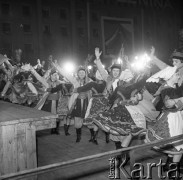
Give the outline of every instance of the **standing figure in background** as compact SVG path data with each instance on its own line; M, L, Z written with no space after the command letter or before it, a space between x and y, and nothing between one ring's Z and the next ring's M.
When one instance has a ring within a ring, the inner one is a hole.
M20 49L16 49L15 51L15 55L13 64L20 67L22 63L22 50Z

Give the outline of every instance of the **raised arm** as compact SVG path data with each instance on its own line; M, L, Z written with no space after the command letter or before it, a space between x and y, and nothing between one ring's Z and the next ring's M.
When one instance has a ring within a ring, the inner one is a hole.
M2 92L1 93L2 98L4 96L5 96L6 93L12 84L11 85L11 81L8 80L6 83L6 84Z
M49 74L50 76L51 70L54 68L49 68L51 69L48 69L45 73L43 77L47 80L48 78L49 80Z
M46 80L46 79L42 77L38 74L34 68L31 68L32 75L33 74L39 82L41 82L47 89L49 86L49 85Z
M33 93L36 95L38 95L38 92L35 87L31 82L27 82L27 85L28 87L31 91Z
M22 65L22 69L27 71L31 71L31 72L36 78L39 82L41 82L44 87L49 88L49 85L44 77L41 77L32 66L29 65L31 64L27 64L23 66Z
M96 58L95 63L96 64L99 71L103 79L103 80L107 81L108 74L104 67L103 66L100 59L100 54L101 56L102 52L99 52L99 48L95 48L95 54Z
M70 84L71 82L74 86L74 88L80 87L79 86L79 84L75 77L74 77L59 66L58 64L52 63L53 67L55 67L57 71L69 81L70 81Z
M161 70L167 67L168 67L168 65L159 59L154 55L155 51L155 49L153 46L151 49L151 55L150 55L152 59L152 62Z
M5 62L9 69L13 72L14 70L14 68L11 64L8 59L5 61Z

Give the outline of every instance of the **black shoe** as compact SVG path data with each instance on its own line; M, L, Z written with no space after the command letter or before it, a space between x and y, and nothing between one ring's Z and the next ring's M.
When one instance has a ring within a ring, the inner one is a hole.
M76 142L76 143L80 142L81 138L77 137Z
M169 157L168 155L165 165L163 166L163 170L164 172L169 171L170 167L170 164L173 163L173 157Z
M109 133L105 132L105 137L106 143L109 143Z
M96 140L97 139L93 140L93 143L97 145L98 145L98 141Z
M70 136L70 133L68 132L67 131L66 136Z
M121 143L120 141L115 141L115 145L116 149L117 150L122 148Z
M125 166L130 159L130 157L128 153L126 153L122 152L121 155L118 155L117 158L121 160L119 161L124 164L122 165ZM121 146L121 142L119 141L117 141L115 142L116 150L124 148Z
M174 180L181 180L182 178L180 174L181 173L180 170L180 164L178 161L177 163L173 162L174 165L171 165L168 170L169 171L169 175L168 178ZM171 169L177 169L177 171L174 171L170 172ZM173 163L172 162L169 162L169 165ZM171 159L169 160L171 161Z
M60 124L60 120L58 120L57 119L56 126L54 133L55 134L59 135L60 134L59 130Z
M93 142L93 138L92 138L88 140L90 141L88 142Z
M94 134L94 130L92 129L90 129L91 138L90 138L89 142L93 142Z

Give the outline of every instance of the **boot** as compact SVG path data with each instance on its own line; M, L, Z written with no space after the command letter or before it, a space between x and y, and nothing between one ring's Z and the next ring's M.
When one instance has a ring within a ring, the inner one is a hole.
M64 124L64 131L66 136L69 136L70 134L68 131L70 125L68 125Z
M98 133L98 131L94 131L93 142L94 144L98 145L97 137Z
M117 150L122 148L121 143L120 141L116 141L115 143L116 149Z
M81 138L81 128L80 128L76 129L76 131L77 137L76 142L80 142Z
M59 129L60 125L60 121L59 119L56 123L55 134L59 135L60 134Z
M164 172L169 171L170 167L169 166L172 162L173 164L173 157L169 157L168 155L166 162L167 163L163 166L163 170Z
M105 135L106 143L109 143L109 133L105 132Z
M180 163L176 162L178 163L175 163L175 165L171 166L171 169L175 169L176 167L177 171L174 171L170 173L168 178L174 180L181 180L182 179L180 175ZM170 170L170 169L169 168L169 170Z
M123 166L129 161L129 157L128 153L122 153L122 154L117 156L116 158L120 159L120 162L123 162ZM119 141L117 141L115 142L116 150L124 148L121 146L121 142Z
M94 130L92 129L90 129L91 138L90 138L89 142L92 142L94 137Z

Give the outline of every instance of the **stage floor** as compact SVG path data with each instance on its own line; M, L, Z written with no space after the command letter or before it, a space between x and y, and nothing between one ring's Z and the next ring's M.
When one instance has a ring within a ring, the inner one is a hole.
M60 127L60 135L51 135L50 130L46 130L37 132L38 154L38 167L51 164L70 160L95 154L112 150L116 150L114 144L111 140L107 145L105 142L105 137L104 133L100 131L98 135L98 139L99 145L96 145L92 143L88 142L90 135L89 130L85 127L82 128L82 139L80 143L76 143L75 130L73 126L69 130L71 135L65 137L63 127ZM103 158L96 161L87 163L83 163L78 165L60 169L56 171L41 175L38 176L38 180L53 180L51 179L60 180L91 180L104 180L108 179L109 171L109 159ZM149 150L144 151L138 151L136 155L140 158L145 167L145 174L146 170L147 163L158 163L161 158L165 163L165 155ZM153 179L155 180L159 179L158 176L158 169L153 167ZM126 179L121 172L121 180ZM126 170L129 171L129 164L126 165ZM132 144L136 144L135 139Z

